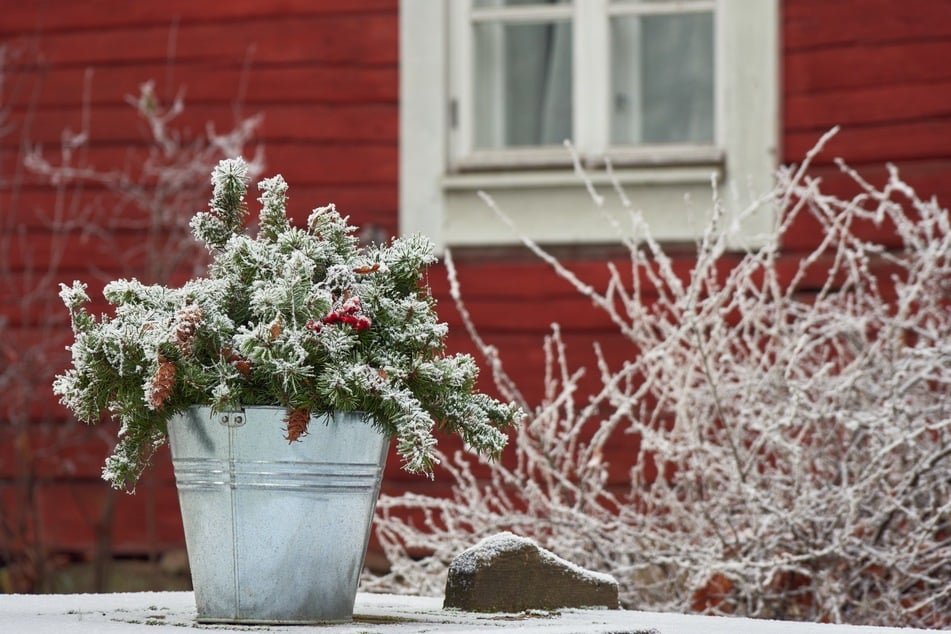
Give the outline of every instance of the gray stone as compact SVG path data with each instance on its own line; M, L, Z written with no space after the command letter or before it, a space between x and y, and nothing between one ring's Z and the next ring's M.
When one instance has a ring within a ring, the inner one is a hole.
M479 612L520 612L528 610L552 610L562 608L601 607L618 609L618 582L609 575L590 571L573 564L542 548L532 540L504 532L487 538L459 555L450 565L447 578L444 607Z

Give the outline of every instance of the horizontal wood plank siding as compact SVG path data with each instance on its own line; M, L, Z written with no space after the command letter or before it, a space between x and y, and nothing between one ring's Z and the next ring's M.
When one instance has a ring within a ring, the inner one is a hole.
M814 175L822 176L826 192L848 197L858 192L855 185L838 174L832 158L840 157L872 183L881 184L886 177L885 163L892 162L923 199L935 196L942 201L951 200L951 64L951 5L941 0L924 0L916 2L824 0L783 0L782 111L783 163L799 163L824 132L837 125L841 129L817 160ZM793 227L784 244L792 253L816 244L817 231L804 220ZM877 236L888 243L888 230L884 227Z
M0 414L0 569L16 547L91 556L100 530L111 534L110 548L117 554L143 555L184 546L168 450L162 448L133 496L110 492L99 476L117 431L114 422L92 427L77 424L51 394L50 381L67 365L68 319L57 295L59 282L88 281L96 312L107 310L99 294L105 281L121 276L143 276L147 260L143 235L152 220L96 183L58 185L21 167L25 151L36 148L52 164L61 165L63 131L88 132L88 142L70 157L72 164L104 173L128 172L135 183L150 182L139 166L149 154L147 122L132 107L144 82L152 81L162 109L181 95L185 111L169 124L186 144L204 136L210 123L219 134L231 129L239 117L260 117L249 153L262 146L266 175L282 173L291 185L289 207L294 219L302 223L314 207L332 202L378 239L393 235L397 228L398 96L398 0L234 0L224 3L171 0L161 3L43 0L5 3L0 26L4 81L0 104L0 190L0 360L18 368L18 376L0 385L4 405ZM180 209L168 222L179 225L206 204L199 198L198 208ZM204 260L198 256L171 277L178 284ZM206 175L201 176L204 201L211 194ZM104 221L110 225L106 233L95 228Z

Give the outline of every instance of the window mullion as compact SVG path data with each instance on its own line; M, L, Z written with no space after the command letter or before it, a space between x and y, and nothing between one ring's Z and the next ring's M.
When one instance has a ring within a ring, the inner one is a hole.
M574 22L575 48L573 54L573 118L574 144L584 160L589 161L604 155L608 147L609 131L609 89L610 73L607 10L609 0L585 0L574 3Z

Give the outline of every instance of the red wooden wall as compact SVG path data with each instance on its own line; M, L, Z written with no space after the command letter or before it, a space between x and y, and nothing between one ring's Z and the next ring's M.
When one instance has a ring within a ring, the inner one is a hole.
M115 204L115 197L93 183L59 188L20 167L24 143L42 144L44 157L58 162L62 130L81 131L87 111L90 142L75 154L74 161L102 172L119 169L148 155L146 123L126 101L144 81L154 80L157 95L165 105L183 90L186 111L171 125L180 133L200 138L208 121L221 133L234 125L237 106L243 116L264 115L247 152L263 144L267 175L281 172L292 185L290 205L297 216L305 218L313 207L333 201L358 224L386 237L397 228L398 9L396 0L234 0L226 3L177 0L154 2L44 0L29 2L0 0L0 42L6 51L0 107L8 114L0 127L0 312L4 325L0 339L0 529L0 574L7 563L30 569L59 551L90 557L97 543L121 555L151 554L184 545L168 454L162 453L133 496L111 493L98 476L115 429L112 424L89 429L70 420L49 389L54 373L65 368L69 327L57 295L59 281L88 280L93 297L106 280L120 276L145 276L141 257L127 257L142 236L129 228L142 220L129 209L109 218L120 228L104 240L86 222L70 227L52 220L59 209L63 219L86 217L94 206ZM180 209L186 219L197 209Z
M887 162L897 165L903 178L925 198L934 195L947 206L951 196L951 67L946 62L951 54L951 4L938 0L919 0L897 3L886 0L791 0L783 3L782 161L799 162L818 137L833 126L840 125L841 129L818 162L814 172L824 178L828 191L850 191L831 160L838 155L873 183L884 182ZM796 227L786 242L791 253L814 242L815 235L808 226Z
M264 145L267 174L282 173L291 185L291 207L301 217L314 206L332 201L358 224L391 236L397 228L398 0L235 0L225 3L167 0L161 3L49 0L34 3L0 0L0 42L8 48L0 108L9 107L0 138L0 312L6 324L0 339L0 402L6 418L0 417L0 568L12 552L91 554L97 536L110 535L115 553L144 554L182 546L182 537L170 467L163 453L134 496L112 495L97 477L112 427L85 428L69 420L48 389L53 373L64 368L68 326L55 294L56 284L80 278L93 282L136 273L134 264L116 257L115 244L92 235L81 226L50 230L49 215L61 207L65 217L111 198L90 184L80 191L59 189L17 167L25 140L44 144L45 154L55 158L63 128L82 129L84 90L88 101L90 143L82 159L102 170L122 168L131 147L143 149L143 122L124 100L151 78L164 101L185 89L186 109L180 124L198 135L209 120L221 131L233 124L236 102L244 114L263 114L255 139ZM951 201L951 6L944 0L784 0L782 4L781 160L796 163L828 127L843 126L815 168L833 189L848 193L848 183L836 173L830 158L840 155L873 181L883 179L885 161L893 161L920 192ZM457 255L463 293L484 337L501 349L508 370L532 397L541 394L542 340L553 320L559 322L567 337L573 363L592 365L591 342L615 337L611 325L567 285L531 257L510 251ZM436 266L430 275L455 350L472 351L449 299L444 269ZM564 262L590 283L602 279L610 249L567 253ZM391 459L384 490L392 493L411 487L439 492L446 484L402 476ZM797 225L785 244L790 260L815 241L814 226ZM689 267L690 254L679 255L680 266ZM138 234L126 230L124 240L134 243ZM624 345L607 346L622 356Z

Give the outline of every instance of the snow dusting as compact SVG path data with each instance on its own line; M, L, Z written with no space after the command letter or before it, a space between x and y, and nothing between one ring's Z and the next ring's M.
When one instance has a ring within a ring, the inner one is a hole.
M518 614L480 614L441 609L440 598L358 593L353 622L348 624L309 626L198 625L195 621L194 595L190 592L146 592L127 594L71 595L0 595L0 623L4 632L31 634L156 634L161 631L176 632L200 630L219 632L271 632L355 634L419 634L425 632L458 634L513 631L544 634L924 634L924 630L817 624L616 610L572 610Z

